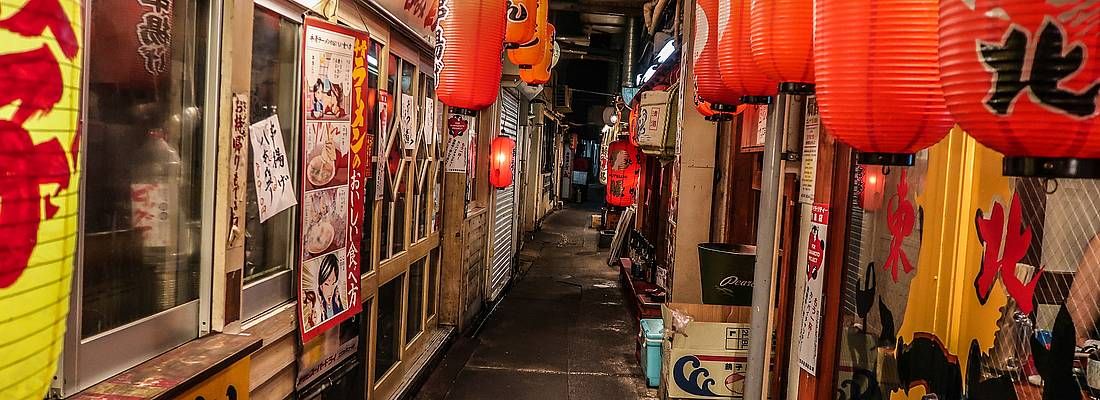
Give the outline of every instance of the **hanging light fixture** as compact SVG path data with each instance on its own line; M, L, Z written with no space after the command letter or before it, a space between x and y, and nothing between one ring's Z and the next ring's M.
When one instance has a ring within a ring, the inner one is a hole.
M941 77L948 108L961 127L979 142L1004 154L1003 171L1005 175L1055 177L1100 178L1100 113L1098 109L1100 86L1100 38L1096 22L1100 17L1100 2L1061 2L1030 0L989 0L970 7L960 1L944 1L940 2L939 47Z
M816 93L822 122L833 136L859 150L859 163L891 165L912 165L915 160L914 153L935 144L947 134L953 123L947 111L940 82L937 52L937 0L880 0L865 2L854 2L846 0L816 0L815 40Z
M734 91L727 89L719 71L718 52L718 18L719 0L697 0L695 12L695 26L693 52L693 75L695 80L697 97L708 103L713 110L724 111L731 111L740 101L740 96Z
M620 207L631 206L634 202L638 183L639 167L637 155L638 149L627 140L618 140L609 144L608 155L608 164L607 168L608 174L605 199L608 205Z
M753 60L749 41L750 35L749 0L724 0L719 2L718 30L719 34L718 51L719 71L726 88L741 97L742 102L757 104L766 104L770 102L770 97L777 95L778 83L764 75Z
M521 45L529 42L535 38L537 24L538 0L508 0L507 19L506 33L504 41L506 48L511 49L517 48Z
M489 180L491 185L495 188L502 189L512 185L514 172L514 152L516 143L515 140L502 134L493 139L491 143L491 156L489 174L490 172Z
M545 42L543 32L549 24L548 17L549 9L548 0L536 0L535 25L535 32L529 41L519 44L514 48L509 48L506 53L509 60L516 65L522 70L534 68L535 65L540 63L546 55L546 46L551 45Z
M861 167L862 175L861 184L862 182L862 190L860 195L861 207L864 211L876 211L880 209L882 205L884 196L886 180L882 166L874 165L866 165Z
M760 71L771 80L780 82L779 90L786 93L803 94L813 93L814 72L813 55L813 0L751 0L750 14L751 18L750 43L752 57Z
M554 53L557 48L556 38L556 31L553 24L547 24L545 29L540 30L542 36L539 40L544 44L542 47L544 54L540 61L529 69L521 69L519 73L520 79L525 82L532 85L542 85L549 82L553 65L556 60Z
M506 3L501 1L461 0L441 0L437 16L435 57L436 91L439 100L453 108L472 112L486 108L495 102L499 93L502 65L500 57L505 31L505 21Z

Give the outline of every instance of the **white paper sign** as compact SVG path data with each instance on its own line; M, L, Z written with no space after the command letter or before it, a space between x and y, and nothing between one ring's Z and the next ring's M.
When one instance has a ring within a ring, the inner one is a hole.
M799 196L800 203L807 204L813 204L816 187L816 175L818 155L820 123L817 104L815 98L812 96L807 99L805 119L803 134L803 146L801 180L801 186Z
M277 114L250 126L250 138L253 154L253 168L257 202L261 223L282 211L297 204L296 192L289 173L287 157Z
M467 169L471 137L474 137L474 122L467 117L458 115L452 115L448 122L448 130L451 138L447 147L447 151L445 157L445 171L449 173L466 173Z
M825 204L814 204L812 208L810 228L807 242L806 263L804 271L807 275L804 297L803 313L800 330L799 362L800 368L812 375L816 376L818 345L820 338L823 297L824 260L827 244L827 235L829 212L829 206Z
M435 124L434 101L428 100L424 106L424 113L422 127L422 131L424 135L424 142L429 145L434 144L437 133Z
M757 112L757 130L756 134L757 138L757 144L761 146L765 145L767 131L768 105L756 105Z
M399 139L402 141L404 148L410 150L416 147L415 123L414 119L415 111L415 100L413 96L405 94L401 94L401 102L398 117L398 127L400 134Z

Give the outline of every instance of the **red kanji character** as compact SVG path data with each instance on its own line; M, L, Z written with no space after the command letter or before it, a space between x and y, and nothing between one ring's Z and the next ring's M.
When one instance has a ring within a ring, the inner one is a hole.
M915 213L913 205L908 199L908 187L906 170L902 169L901 178L897 186L897 193L891 198L887 208L888 216L887 221L891 236L890 252L883 268L891 271L894 282L898 282L898 270L899 264L903 267L906 274L915 269L902 248L903 241L911 234L915 223Z
M1013 193L1008 219L1006 225L1003 205L999 202L995 202L988 218L983 218L983 212L979 209L975 218L975 223L979 240L984 246L980 271L974 283L980 303L985 305L995 283L998 273L1007 292L1017 303L1022 313L1029 313L1034 309L1033 294L1044 268L1040 267L1031 280L1026 285L1016 277L1017 264L1025 255L1030 245L1032 237L1031 229L1022 223L1022 209L1018 194Z

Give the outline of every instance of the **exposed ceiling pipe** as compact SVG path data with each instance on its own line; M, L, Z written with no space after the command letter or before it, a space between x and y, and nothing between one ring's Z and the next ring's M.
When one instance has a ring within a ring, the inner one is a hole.
M629 18L627 22L624 44L621 81L622 85L629 87L633 85L635 70L635 55L636 41L638 26L638 20L635 18Z

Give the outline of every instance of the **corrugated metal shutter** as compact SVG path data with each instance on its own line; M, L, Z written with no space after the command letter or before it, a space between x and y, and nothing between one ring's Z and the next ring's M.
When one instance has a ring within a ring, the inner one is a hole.
M513 257L515 253L515 223L516 219L515 208L515 188L519 180L518 167L514 171L514 184L504 189L495 190L494 197L491 249L492 258L490 266L488 300L493 301L497 299L503 289L511 278ZM519 124L519 110L520 106L518 97L503 89L500 96L501 109L501 125L503 134L517 139Z

